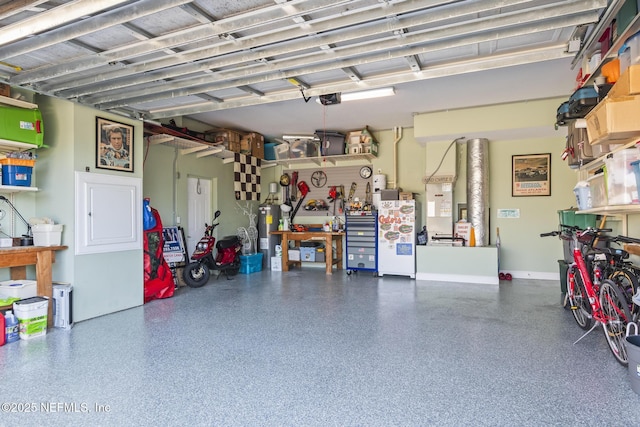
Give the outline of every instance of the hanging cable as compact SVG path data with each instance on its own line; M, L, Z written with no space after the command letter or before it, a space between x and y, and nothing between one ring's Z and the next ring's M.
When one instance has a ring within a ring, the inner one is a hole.
M312 96L306 97L304 93L304 89L301 85L300 87L300 91L305 102L306 103L308 103Z
M454 139L447 148L444 153L437 167L434 171L430 176L426 178L424 184L428 184L433 176L435 175L442 165L447 154L450 149L456 142L465 138L466 137L461 137Z

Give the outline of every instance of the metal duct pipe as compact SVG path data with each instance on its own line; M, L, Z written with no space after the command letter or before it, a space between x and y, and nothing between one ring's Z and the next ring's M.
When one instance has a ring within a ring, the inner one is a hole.
M467 140L467 218L474 228L476 244L476 246L487 246L489 239L489 215L488 211L489 205L489 187L488 164L489 160L488 149L488 139L483 138Z

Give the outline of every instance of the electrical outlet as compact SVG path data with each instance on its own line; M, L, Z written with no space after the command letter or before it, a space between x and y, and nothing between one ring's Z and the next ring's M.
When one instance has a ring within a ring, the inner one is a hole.
M176 218L176 223L179 224L181 223L181 218L182 217L178 216Z

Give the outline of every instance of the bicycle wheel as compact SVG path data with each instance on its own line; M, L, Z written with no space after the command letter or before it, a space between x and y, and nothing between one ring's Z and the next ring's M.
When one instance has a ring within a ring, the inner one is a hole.
M626 326L632 317L627 303L623 293L615 283L609 280L605 280L600 287L600 302L604 318L603 327L604 333L611 351L618 362L625 366L628 364L628 359L625 340L626 336Z
M633 303L632 298L638 289L639 283L637 272L631 268L627 267L621 267L623 268L618 268L611 273L608 278L618 285L624 296L632 315L636 315L640 311L640 307Z
M573 316L576 322L582 329L587 330L591 328L593 320L592 317L592 310L581 273L575 265L569 267L567 290L570 307Z

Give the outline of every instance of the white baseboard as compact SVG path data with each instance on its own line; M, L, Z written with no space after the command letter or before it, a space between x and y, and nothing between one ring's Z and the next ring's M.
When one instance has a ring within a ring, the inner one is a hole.
M416 279L419 280L442 281L447 282L472 283L496 285L499 284L499 280L497 276L481 276L465 275L445 274L441 274L427 273L421 272L423 273L416 273Z
M549 280L558 281L560 280L560 276L559 272L546 272L524 271L501 271L504 273L510 273L513 278L524 279L528 279Z
M467 275L445 274L440 274L420 272L416 273L416 280L424 280L450 282L487 284L499 284L499 280L498 276L481 276ZM560 281L560 274L555 272L513 271L508 271L514 279L532 279L541 280ZM505 270L503 273L507 273Z

